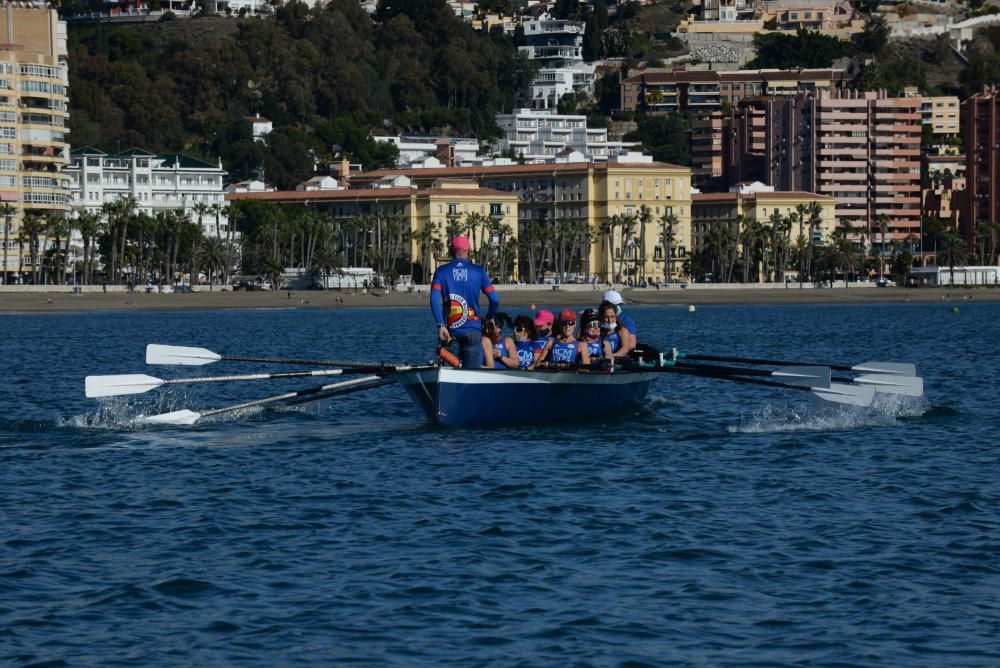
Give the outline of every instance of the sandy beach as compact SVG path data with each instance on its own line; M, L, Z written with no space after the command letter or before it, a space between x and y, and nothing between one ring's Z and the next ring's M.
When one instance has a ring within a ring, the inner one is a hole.
M90 292L79 294L64 292L0 292L0 314L66 312L210 310L221 309L324 309L351 307L426 308L428 301L427 292L403 292L358 294L334 291L273 291L239 292L221 291L180 294L110 293ZM668 289L620 289L627 303L635 305L806 304L935 302L1000 301L1000 289L925 288L917 289L895 288L853 288L800 289L796 287L768 289L715 288L698 286L687 289L676 287ZM507 289L497 286L503 307L526 308L534 304L540 307L575 307L598 304L601 292L587 290Z

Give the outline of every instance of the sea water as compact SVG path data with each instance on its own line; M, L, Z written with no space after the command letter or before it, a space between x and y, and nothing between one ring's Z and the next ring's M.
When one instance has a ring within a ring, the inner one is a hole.
M136 417L183 408L206 409L337 379L177 386L102 403L82 397L87 374L145 373L164 378L258 371L280 367L222 362L198 368L144 367L144 347L148 342L201 346L230 355L424 362L432 356L434 326L426 309L70 314L0 317L5 380L0 386L0 664L68 666L313 665L625 665L992 666L1000 664L1000 422L998 371L1000 304L956 303L834 306L631 307L643 340L664 349L821 362L911 361L926 380L926 400L884 401L869 409L845 409L811 400L807 394L698 378L663 376L642 406L609 420L546 427L453 431L430 428L400 387L390 386L284 411L244 411L183 428L144 426Z

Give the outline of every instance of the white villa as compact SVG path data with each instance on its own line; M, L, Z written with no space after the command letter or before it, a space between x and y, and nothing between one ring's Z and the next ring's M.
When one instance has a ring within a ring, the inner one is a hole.
M138 211L154 216L157 212L183 210L196 222L200 219L196 208L200 205L225 207L223 183L226 173L220 164L214 165L182 155L158 155L136 148L117 154L108 154L92 147L82 147L71 151L70 164L62 173L69 178L72 216L83 210L99 212L103 204L113 202L130 195L135 198ZM207 236L228 236L228 219L223 208L217 219L214 212L202 214L202 225Z
M509 114L497 114L496 122L505 135L494 148L496 153L503 154L511 152L528 163L554 162L559 154L568 149L579 152L585 161L606 162L618 156L631 153L637 144L633 142L609 142L606 128L587 128L584 115L561 115L548 110L536 110L521 108Z
M543 13L537 20L525 21L523 27L527 45L518 49L539 66L538 73L529 90L530 107L537 109L555 109L560 99L567 93L593 93L596 65L583 62L582 48L585 26L583 21L557 20Z

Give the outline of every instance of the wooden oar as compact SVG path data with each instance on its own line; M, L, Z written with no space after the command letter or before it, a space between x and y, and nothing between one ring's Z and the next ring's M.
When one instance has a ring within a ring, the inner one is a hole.
M242 409L254 407L285 400L323 393L333 396L337 392L330 392L347 388L356 389L366 389L380 384L361 385L382 379L380 376L372 375L346 381L297 391L289 392L273 396L200 412L185 409L147 417L142 421L155 424L184 425L190 425L202 418Z
M198 366L220 361L228 361L336 367L354 367L400 371L416 369L421 367L410 365L387 364L380 362L358 361L317 360L248 357L219 354L204 348L148 344L146 350L146 363L150 365L190 365Z
M143 374L109 375L89 376L85 377L85 395L89 398L115 396L143 393L165 385L172 385L239 381L250 381L305 377L341 375L347 373L366 373L360 369L326 369L322 370L295 372L267 373L172 379L162 379Z
M886 374L912 376L916 376L916 368L914 364L887 362L870 361L855 365L827 364L822 365L838 371L852 371L862 373ZM787 361L727 356L691 354L677 351L674 358L697 361L724 362L778 366L792 366L805 363Z

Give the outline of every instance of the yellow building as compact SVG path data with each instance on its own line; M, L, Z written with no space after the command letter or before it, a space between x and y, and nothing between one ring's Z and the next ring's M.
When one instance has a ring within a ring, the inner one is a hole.
M673 220L672 230L670 276L677 277L691 239L691 168L649 161L603 163L577 162L428 169L389 169L351 175L350 182L353 187L365 187L393 177L406 176L415 186L426 187L441 178L467 178L484 187L509 194L517 203L518 234L524 242L519 264L521 277L538 279L559 265L538 264L524 254L542 253L544 244L553 242L551 234L540 234L536 244L533 236L539 225L551 228L559 223L576 225L589 236L589 252L574 254L575 266L588 278L596 276L603 281L624 280L635 282L661 280L667 276L668 268L664 244L664 219ZM609 221L619 222L622 216L636 218L633 234L623 234L627 227L610 225Z
M46 5L5 2L0 8L5 28L0 34L0 207L6 205L14 209L1 208L7 215L0 214L0 244L3 250L0 274L7 284L22 265L26 274L31 269L26 245L17 242L25 215L40 216L64 216L69 210L69 194L66 180L61 173L69 158L66 122L68 115L68 84L66 24L58 19L57 12ZM22 246L25 250L23 261L19 254Z
M471 180L441 178L421 188L392 184L388 186L334 190L229 193L226 201L253 200L276 203L303 205L320 212L336 221L369 216L397 216L402 218L405 228L410 234L409 251L414 261L422 264L427 274L432 273L439 263L447 261L446 244L450 224L468 222L470 214L482 223L469 233L473 252L482 251L488 246L497 263L507 265L510 275L495 275L496 280L518 279L514 256L504 249L511 241L516 247L518 202L515 195L480 186Z
M737 240L744 231L740 229L740 218L767 223L776 212L785 219L795 215L789 234L793 245L801 232L807 238L809 213L799 228L799 206L811 207L814 203L820 205L819 222L813 233L813 242L817 244L829 242L836 225L835 208L836 201L833 197L804 192L752 192L746 193L731 192L697 194L693 195L692 207L693 211L692 225L693 247L697 251L705 246L707 235L715 228L726 226L733 240Z

